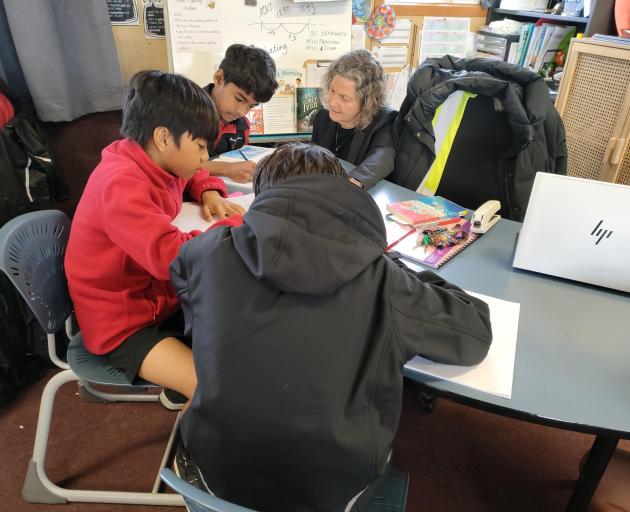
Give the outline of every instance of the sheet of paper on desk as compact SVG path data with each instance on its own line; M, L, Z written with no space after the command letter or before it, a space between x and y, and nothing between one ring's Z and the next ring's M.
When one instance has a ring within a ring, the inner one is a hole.
M191 202L183 202L181 212L173 219L172 224L184 232L189 232L193 230L198 230L205 231L217 221L209 222L203 218L201 206L197 203ZM229 197L228 200L239 205L248 210L254 199L254 193L233 197Z
M457 366L436 363L421 357L417 357L407 363L406 367L422 373L460 384L477 390L511 399L518 326L520 310L520 304L472 292L467 292L483 300L489 305L493 335L493 341L487 356L481 363L473 367Z

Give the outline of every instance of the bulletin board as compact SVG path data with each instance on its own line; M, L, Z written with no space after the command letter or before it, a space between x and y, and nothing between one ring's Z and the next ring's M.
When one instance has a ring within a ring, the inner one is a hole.
M342 0L322 2L296 2L289 0L167 0L165 4L166 10L166 36L170 70L182 74L203 86L209 83L228 46L234 43L251 44L263 48L272 56L278 67L302 68L306 59L334 59L351 49L352 0Z

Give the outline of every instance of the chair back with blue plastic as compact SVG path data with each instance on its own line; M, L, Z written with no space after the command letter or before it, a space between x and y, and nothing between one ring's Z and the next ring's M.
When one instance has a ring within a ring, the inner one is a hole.
M30 308L38 321L47 333L52 334L61 329L72 310L72 306L68 292L63 263L70 227L70 219L61 211L38 211L22 215L11 220L0 229L0 267L6 274Z
M169 469L161 469L160 477L166 484L183 497L189 512L257 512L252 509L246 508L224 500L201 490L182 479ZM372 498L370 503L363 508L363 512L404 512L408 488L408 473L390 467L382 486Z
M84 347L81 332L72 333L71 314L73 309L64 268L64 258L70 230L70 219L62 212L55 210L45 210L24 214L11 220L0 229L0 268L15 287L47 334L50 359L63 370L55 375L47 382L42 395L33 452L29 465L22 492L23 497L29 502L42 503L65 503L69 501L101 503L120 503L154 505L181 506L183 501L180 496L158 492L159 478L151 492L135 492L100 490L66 489L52 482L46 473L45 461L55 396L60 387L68 382L77 381L79 385L79 394L84 400L104 402L130 401L157 402L157 394L146 394L145 388L153 385L140 381L130 387L118 370L112 367L106 358L92 354ZM70 341L67 354L68 362L60 360L56 353L55 336L64 327ZM139 394L119 393L93 389L92 384L102 384L129 389L141 389ZM164 466L170 455L174 433L170 438L160 467Z
M62 212L55 210L45 210L23 214L6 223L0 230L0 268L14 286L41 326L47 334L49 358L58 368L67 369L69 365L57 357L55 335L65 324L68 337L72 338L70 317L72 306L64 270L64 257L70 229L70 219Z

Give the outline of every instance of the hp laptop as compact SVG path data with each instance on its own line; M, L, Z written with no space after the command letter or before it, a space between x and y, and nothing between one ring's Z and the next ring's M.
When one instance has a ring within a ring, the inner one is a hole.
M630 186L538 172L536 176L524 221L518 240L513 266L519 268L624 291L630 293Z

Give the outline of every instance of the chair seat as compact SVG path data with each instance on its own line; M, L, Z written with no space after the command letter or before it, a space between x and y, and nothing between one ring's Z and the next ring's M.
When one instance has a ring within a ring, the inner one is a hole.
M73 336L68 347L67 354L67 361L74 373L80 378L94 384L118 386L128 386L161 387L139 378L131 382L128 379L121 371L113 367L109 362L107 357L93 354L86 349L83 340L82 334L80 332Z

